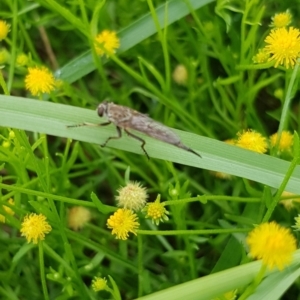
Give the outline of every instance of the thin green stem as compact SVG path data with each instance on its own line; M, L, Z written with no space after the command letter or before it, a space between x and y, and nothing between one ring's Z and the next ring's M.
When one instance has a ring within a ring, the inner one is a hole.
M298 73L299 66L298 62L293 70L293 71L287 90L284 101L284 104L282 110L280 121L278 132L278 134L282 132L285 127L287 120L288 116L288 112L289 108L293 95L293 88L296 82L297 77Z
M12 41L11 52L11 56L10 60L11 60L9 71L8 81L7 85L9 93L10 93L12 86L14 78L15 69L16 55L18 47L17 46L17 42L18 34L17 36L18 30L18 1L13 1L13 22L12 27L13 25L12 34Z
M148 235L157 235L168 236L189 235L200 235L221 234L227 234L241 232L248 232L252 230L252 228L235 228L233 229L219 229L189 230L168 230L164 231L156 230L137 230L137 234Z
M47 288L45 272L44 255L43 245L43 241L39 241L38 247L39 251L39 255L40 271L41 280L43 293L44 294L44 298L45 300L49 300L49 296Z
M56 195L48 193L38 191L24 188L17 186L9 185L1 183L0 184L0 188L6 189L6 190L10 191L10 190L30 195L39 196L43 198L47 198L55 200L73 204L73 205L77 205L89 207L93 207L94 209L95 205L91 202L88 202L84 200L78 200L71 198Z
M284 100L284 102L281 115L280 120L279 126L277 134L277 141L273 151L275 153L277 153L282 133L286 126L288 119L289 108L291 101L293 97L293 88L296 83L296 79L298 74L299 64L300 63L297 63L294 69L288 85Z
M165 19L164 29L164 33L163 33L157 17L156 11L153 5L153 4L152 0L147 0L150 11L155 24L158 35L162 46L163 54L164 58L166 83L163 85L165 86L167 90L162 92L166 92L168 93L170 89L170 70L169 53L166 40L167 36L167 31L168 25L167 27L168 19L168 2L165 3L165 16L164 21Z
M253 197L254 198L239 197L229 196L211 195L202 195L204 196L200 196L182 199L174 200L168 200L163 203L166 205L179 205L184 203L197 202L202 202L206 203L206 202L211 200L218 201L226 201L252 203L256 203L261 201L261 198L257 198Z
M262 265L259 272L256 276L254 280L251 285L247 287L247 288L244 292L238 299L239 300L243 300L247 299L250 295L254 293L257 287L261 282L265 275L267 269L266 265L262 264Z
M274 210L281 198L281 196L286 187L287 184L295 169L299 162L299 157L297 154L293 159L282 182L275 196L262 221L262 223L265 222L267 222L270 218Z
M9 95L9 92L5 81L3 75L2 71L0 69L0 85L2 88L5 95Z
M143 243L143 239L142 235L137 235L138 243L138 295L140 298L143 294L143 269L144 271L143 262L143 254L144 250Z

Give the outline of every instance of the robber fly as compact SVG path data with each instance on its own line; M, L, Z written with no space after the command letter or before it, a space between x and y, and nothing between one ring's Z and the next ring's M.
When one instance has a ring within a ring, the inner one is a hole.
M144 147L146 143L141 137L137 136L128 130L134 130L145 134L151 137L165 142L176 146L180 148L190 152L196 155L201 158L201 155L197 153L190 148L186 146L182 143L180 139L171 129L164 125L152 119L146 115L127 107L115 104L113 102L103 101L97 108L97 112L100 117L105 117L107 121L99 124L85 123L74 125L66 126L69 127L92 126L105 126L113 123L116 127L118 135L109 137L108 136L107 140L100 146L105 147L108 142L113 139L118 139L122 137L122 129L131 137L141 142L141 147L146 156L150 159L148 154Z

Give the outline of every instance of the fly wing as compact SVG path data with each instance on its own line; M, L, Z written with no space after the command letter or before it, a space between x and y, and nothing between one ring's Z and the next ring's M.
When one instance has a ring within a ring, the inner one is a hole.
M180 143L180 138L168 127L152 119L145 115L139 113L137 114L133 114L131 120L130 128L143 133L149 136L154 138L171 144L176 145Z

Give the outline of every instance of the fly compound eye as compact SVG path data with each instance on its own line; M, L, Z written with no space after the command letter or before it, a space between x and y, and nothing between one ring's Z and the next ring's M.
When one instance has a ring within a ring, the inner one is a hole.
M104 105L102 104L100 104L97 109L97 112L100 117L102 117L104 115L105 109Z

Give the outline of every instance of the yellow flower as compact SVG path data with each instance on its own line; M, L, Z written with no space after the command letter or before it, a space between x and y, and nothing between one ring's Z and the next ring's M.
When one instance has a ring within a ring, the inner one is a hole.
M9 133L9 139L12 140L15 138L15 134L13 130L10 130Z
M5 205L1 206L3 207L4 211L8 214L13 216L15 213L11 208ZM5 217L4 215L0 214L0 222L5 223L6 218ZM8 201L9 204L13 206L15 204L13 199L11 197Z
M107 280L104 278L98 277L96 275L92 281L92 289L96 292L103 290L105 290L107 287Z
M142 209L145 205L148 197L146 188L142 187L140 183L136 182L129 182L125 187L121 187L118 191L119 195L117 197L116 195L117 205L122 208L129 209L134 211L138 211Z
M283 152L286 151L290 151L293 144L293 135L288 131L282 131L280 138L280 141L278 145L278 150ZM270 141L271 147L275 147L278 141L278 134L276 133L272 135L271 134Z
M26 54L22 53L18 55L16 59L16 64L21 67L24 66L26 66L27 65L29 61L29 57Z
M238 138L236 142L236 145L242 148L243 148L260 153L265 153L267 150L268 144L267 146L266 138L261 135L261 134L256 132L252 130L248 130L241 133L238 133Z
M287 211L289 211L293 208L295 207L295 203L299 203L300 202L300 198L298 197L299 198L292 197L294 198L285 199L280 201L279 203L283 205ZM285 191L282 193L282 197L290 197L295 196L295 194Z
M50 70L45 67L33 67L35 68L30 67L29 69L28 67L28 73L25 79L25 81L26 89L30 91L32 95L37 96L35 95L39 95L43 93L49 93L55 89L55 79L53 75L50 71Z
M10 30L10 25L5 22L6 21L0 20L0 41L6 38L8 33Z
M249 233L247 240L250 250L250 254L253 258L262 259L263 264L269 267L270 270L276 267L281 270L291 262L293 253L296 249L296 241L290 230L280 226L274 222L269 223L265 223L261 224Z
M91 220L91 212L87 208L79 206L75 206L77 207L72 207L72 208L68 210L68 227L76 231L82 228L85 224Z
M259 49L257 54L252 58L253 62L256 63L260 64L265 63L267 62L270 56L269 53L268 53L263 49Z
M284 206L284 208L288 211L289 211L295 207L293 199L284 199L286 200L281 200L279 203Z
M21 226L21 235L26 237L28 243L32 241L36 245L40 240L44 240L45 236L45 234L48 234L52 229L52 228L46 220L45 216L41 214L38 215L34 213L29 214L31 215L26 215Z
M299 38L300 33L298 29L291 27L290 26L288 30L285 27L281 28L272 29L270 33L266 38L265 41L268 45L265 46L265 52L269 53L271 56L268 61L275 61L275 68L279 65L283 65L287 68L292 67L293 68L299 56L300 48L300 36Z
M2 142L2 146L5 148L9 148L11 146L11 142L8 140L6 140Z
M126 209L118 209L107 221L107 227L112 230L112 234L116 236L117 240L118 239L126 240L130 234L127 233L131 232L136 235L136 231L140 224L137 221L137 215L130 210Z
M186 85L188 77L188 72L185 66L181 64L180 64L175 67L175 68L172 75L174 81L179 85Z
M145 208L143 210L146 214L146 218L151 218L153 223L154 223L159 226L159 222L167 221L169 219L167 215L170 213L165 209L164 205L165 207L164 203L160 203L160 195L158 195L157 198L154 202L147 204Z
M284 92L282 88L279 88L274 91L274 95L277 99L282 100L284 95Z
M59 79L57 81L56 79L55 86L57 89L62 89L64 87L65 83L63 80Z
M120 41L115 31L105 30L104 30L96 36L94 44L95 44L95 48L98 55L102 55L106 54L107 55L115 53L116 49L120 47Z
M272 21L271 26L274 27L281 28L279 27L284 27L288 26L291 22L292 18L292 16L287 10L287 12L275 14L276 15L272 17Z
M6 63L10 60L10 55L8 51L4 48L0 50L0 65L2 65Z
M215 24L211 21L206 21L208 22L204 22L203 27L204 25L204 29L206 33L211 33L213 32L215 28Z
M212 171L210 173L217 178L224 180L231 180L233 176L230 174L224 172Z
M2 142L2 146L5 148L9 148L11 145L11 141L14 140L15 136L15 133L11 130L10 130L8 135L8 139L4 138L6 137L1 137L5 140Z

